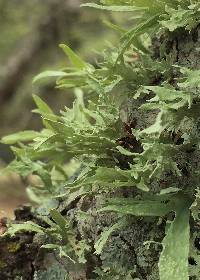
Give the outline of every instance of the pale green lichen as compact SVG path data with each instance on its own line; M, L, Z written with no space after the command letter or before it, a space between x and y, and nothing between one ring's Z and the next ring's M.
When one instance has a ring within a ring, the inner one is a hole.
M200 175L198 171L200 159L199 126L200 93L199 70L199 2L193 1L127 1L104 0L100 6L89 3L89 7L118 11L127 10L142 12L136 17L140 20L128 32L124 31L118 48L114 48L104 53L104 62L100 64L98 69L84 61L67 46L60 45L71 61L72 67L62 71L47 71L36 77L34 81L47 77L58 77L57 87L75 88L76 99L72 109L66 108L57 116L39 97L33 96L37 107L36 113L41 114L45 128L38 134L31 131L2 138L4 143L20 144L13 149L17 159L8 167L24 176L35 174L39 176L43 187L36 189L36 195L46 202L47 198L56 197L60 199L56 206L45 215L40 215L40 219L48 226L44 227L29 222L13 225L7 231L14 235L18 231L30 231L42 233L50 243L44 244L44 248L56 251L65 262L86 261L86 271L84 277L90 279L136 279L171 280L188 280L190 272L192 277L198 277L195 271L188 270L189 244L189 217L191 209L194 224L191 228L194 233L198 215L199 197L194 198L199 185ZM35 272L36 279L64 278L61 266L55 271L50 267L47 271ZM68 180L65 164L73 158L80 161L78 173ZM142 33L154 34L159 39L151 41L153 45L148 50L140 39ZM128 222L124 227L114 227L122 217ZM92 247L98 243L99 237L101 242L96 255ZM83 93L87 90L90 94L86 103L83 97ZM22 147L21 142L32 139L32 143ZM149 241L154 241L148 249L143 243ZM79 215L80 211L87 213L88 219ZM69 275L76 265L69 269ZM173 251L176 244L178 251ZM180 210L184 211L183 218ZM178 240L181 233L182 240ZM167 220L167 227L164 231Z

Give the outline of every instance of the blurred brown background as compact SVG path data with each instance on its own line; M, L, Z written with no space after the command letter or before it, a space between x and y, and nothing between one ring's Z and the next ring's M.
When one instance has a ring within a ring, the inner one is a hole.
M91 63L95 64L98 57L94 50L100 51L104 45L106 40L114 41L115 37L111 31L102 24L102 17L107 20L115 21L115 18L108 13L104 13L88 8L80 8L80 4L88 1L74 0L14 0L10 1L6 0L0 0L0 111L0 137L20 130L31 129L39 130L41 125L39 117L30 112L34 107L31 95L34 93L38 94L51 105L54 111L59 111L64 105L71 106L73 99L73 92L69 91L62 92L55 89L53 81L46 81L39 85L32 85L32 79L35 75L44 70L50 70L62 68L68 63L67 59L58 46L59 43L66 43L81 55L85 59ZM15 174L2 174L0 177L0 216L12 216L14 207L29 201L26 195L25 186L20 177ZM8 146L0 144L0 170L12 160L12 154Z

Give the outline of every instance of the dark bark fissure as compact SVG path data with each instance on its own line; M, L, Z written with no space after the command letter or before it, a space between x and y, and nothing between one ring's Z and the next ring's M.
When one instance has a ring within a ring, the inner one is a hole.
M142 278L140 279L147 280L147 276L145 271L138 263L138 259L137 254L133 245L129 242L122 236L120 236L121 240L126 244L128 245L129 249L133 252L136 265L137 269L136 267L136 275L134 275Z

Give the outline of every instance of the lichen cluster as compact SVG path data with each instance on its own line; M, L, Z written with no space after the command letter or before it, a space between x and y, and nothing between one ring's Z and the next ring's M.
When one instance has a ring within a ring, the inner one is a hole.
M42 240L41 250L53 251L66 273L66 279L94 279L187 280L196 280L200 279L199 234L200 141L200 120L199 116L200 102L200 66L198 61L200 48L199 23L200 19L200 5L198 1L158 0L149 1L143 0L112 1L104 0L99 4L87 4L87 6L115 12L127 12L134 21L133 26L130 30L110 24L121 36L119 45L102 51L102 61L95 67L85 62L66 45L60 45L73 65L60 71L46 71L35 77L34 83L43 78L57 77L56 86L62 89L74 87L76 98L72 109L66 108L57 116L39 96L33 96L37 107L35 111L41 115L44 128L41 132L26 131L3 138L2 142L12 145L16 158L7 169L19 172L22 176L37 175L36 185L28 187L28 192L31 198L41 206L34 210L35 220L10 225L6 234L12 236L21 231L35 232L35 240Z

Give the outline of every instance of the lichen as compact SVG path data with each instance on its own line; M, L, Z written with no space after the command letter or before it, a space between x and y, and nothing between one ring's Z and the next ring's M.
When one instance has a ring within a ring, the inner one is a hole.
M60 45L72 64L72 68L58 72L47 71L37 76L34 81L51 76L60 76L56 83L60 87L74 86L76 97L73 108L67 108L58 116L37 96L33 97L44 122L45 128L41 133L29 131L8 136L3 139L5 143L17 144L28 140L32 142L14 149L17 159L10 164L10 169L17 171L24 176L35 174L39 176L44 187L37 189L37 195L43 199L49 197L58 198L49 211L39 211L30 217L35 221L12 225L8 233L15 235L16 231L39 232L44 238L33 238L33 244L42 241L44 249L53 250L53 262L57 263L56 267L52 263L42 268L34 265L35 279L64 279L67 270L70 279L114 279L167 280L173 277L177 280L188 280L189 276L196 277L198 272L187 268L192 263L189 253L189 226L194 234L198 231L199 209L200 149L199 140L200 132L199 107L200 103L199 60L200 33L198 24L200 20L198 3L187 1L175 3L164 1L144 1L149 8L142 9L142 16L136 26L122 36L119 47L104 53L105 61L96 68L85 62L67 46ZM119 11L130 10L136 1L126 1L130 6L107 6L116 2L111 0L105 1L103 5L89 4L90 7ZM65 164L73 158L80 161L79 168L68 181ZM148 33L150 37L155 33L156 38L148 48L140 42L142 33ZM87 90L94 95L86 103L82 94ZM96 245L103 235L104 238L99 250L95 251ZM119 225L122 218L126 221L123 226ZM58 255L63 266L57 264ZM193 248L193 258L198 259ZM142 6L136 6L135 10L140 10ZM55 181L55 169L58 173ZM126 97L119 98L120 94Z
M5 269L3 268L7 267L7 265L4 261L0 260L0 269Z
M18 242L10 242L7 246L7 248L8 252L13 253L15 253L20 250L21 246L22 245Z

